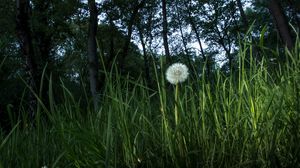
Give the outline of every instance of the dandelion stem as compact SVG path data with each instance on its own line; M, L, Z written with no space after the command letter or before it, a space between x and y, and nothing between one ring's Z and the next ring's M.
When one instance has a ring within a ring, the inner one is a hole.
M176 110L174 112L175 116L175 124L177 127L178 123L178 99L179 89L179 85L177 82L175 90L175 105L174 109Z

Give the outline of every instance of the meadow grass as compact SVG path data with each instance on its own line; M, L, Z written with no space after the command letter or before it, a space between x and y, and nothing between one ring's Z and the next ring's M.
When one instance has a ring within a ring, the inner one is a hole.
M300 137L300 104L299 100L300 88L300 45L297 41L294 51L285 51L285 63L277 63L275 67L270 68L272 64L269 60L268 54L277 55L265 49L266 54L258 61L252 55L254 51L252 45L244 43L238 55L238 69L230 75L226 75L219 71L215 73L212 80L208 80L204 75L191 77L176 88L167 83L162 61L159 69L154 68L156 85L151 88L147 87L142 78L133 81L129 76L122 76L115 71L106 72L106 82L100 100L101 104L99 110L92 110L91 105L81 106L82 101L90 102L89 98L76 100L71 92L61 80L63 101L57 102L53 89L51 78L49 85L49 109L40 100L35 120L35 127L27 126L26 115L11 123L13 128L8 134L2 133L0 137L0 168L15 167L168 167L299 167L300 149L299 143ZM173 99L176 90L176 101Z

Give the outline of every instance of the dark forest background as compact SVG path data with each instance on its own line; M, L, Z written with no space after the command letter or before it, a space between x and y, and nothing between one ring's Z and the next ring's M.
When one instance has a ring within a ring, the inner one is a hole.
M33 117L38 104L33 92L38 93L46 106L49 98L48 88L50 80L58 103L62 96L60 87L61 81L73 93L77 100L85 96L91 97L90 102L83 102L82 106L92 105L96 110L101 104L101 98L103 87L106 81L105 72L109 72L115 68L124 76L129 75L133 80L142 76L147 86L151 88L155 86L154 63L159 64L159 60L163 59L163 64L168 65L174 62L182 62L189 66L190 72L193 76L207 76L207 80L213 81L212 75L219 70L228 75L234 75L235 71L239 68L237 63L241 40L246 38L253 46L253 55L258 62L262 55L267 55L270 71L276 69L277 65L285 61L285 57L282 56L285 50L292 50L300 27L300 2L296 0L176 0L125 0L100 1L90 0L86 1L74 0L2 0L0 6L0 62L0 111L1 127L6 127L8 120L8 110L17 113L23 110ZM265 50L259 46L263 45L270 50ZM87 91L88 95L83 94Z

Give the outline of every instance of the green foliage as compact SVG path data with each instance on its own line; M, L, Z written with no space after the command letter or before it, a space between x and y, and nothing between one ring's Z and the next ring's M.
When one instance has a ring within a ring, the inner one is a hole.
M29 22L34 51L33 58L38 65L41 86L34 95L37 100L37 109L33 119L29 117L27 95L34 90L23 81L25 75L24 62L15 30L15 1L4 0L0 5L0 113L0 167L190 167L297 167L300 161L299 133L300 115L300 76L300 45L298 40L294 49L286 50L283 45L264 1L252 1L245 12L251 25L248 31L243 25L235 1L215 0L196 1L178 0L174 3L167 1L168 10L169 42L173 61L185 63L190 69L190 79L176 88L165 82L165 56L161 54L161 2L156 0L146 1L131 22L130 19L141 0L119 1L102 1L98 3L100 19L97 32L98 52L101 62L99 78L102 86L99 96L100 108L96 111L92 110L88 84L87 42L88 16L87 4L82 1L72 0L66 1L56 0L48 1L34 0L30 1L30 17ZM294 37L296 40L298 16L294 13L299 11L298 2L292 1L280 1L291 25L295 25ZM130 22L133 24L128 55L124 60L125 64L119 69L120 57L122 57ZM205 59L194 44L201 41L209 46L204 49ZM142 56L137 44L142 38L145 44L145 57ZM151 82L142 77L146 66L149 66ZM204 75L208 69L211 73L209 79ZM232 66L228 62L229 57L233 62ZM203 68L209 63L210 69ZM195 32L200 32L198 40ZM195 26L195 31L191 26L192 22ZM174 91L177 95L174 101Z
M296 44L295 50L286 52L287 62L280 65L278 71L268 71L268 63L264 56L260 62L255 62L251 54L254 46L244 43L239 53L239 67L237 76L227 76L218 71L214 76L214 84L207 81L205 76L181 84L179 88L180 95L177 99L178 123L175 123L174 112L174 96L175 88L166 83L163 71L155 70L157 86L152 89L146 88L142 78L133 81L129 76L121 76L117 71L105 72L107 80L103 92L101 108L97 111L92 111L89 105L81 107L81 101L89 101L89 99L76 100L71 92L65 84L61 82L63 101L54 101L56 96L53 92L52 81L49 85L49 100L51 109L41 109L40 113L45 115L38 115L36 128L22 124L23 120L15 126L9 135L0 137L1 147L0 167L41 167L45 165L49 167L213 167L217 166L230 167L297 167L299 163L300 149L298 143L300 139L299 125L300 121L299 111L300 107L299 97L300 91L300 60L299 62L300 43ZM246 68L246 58L250 53L250 67ZM165 69L162 60L160 64L161 69Z

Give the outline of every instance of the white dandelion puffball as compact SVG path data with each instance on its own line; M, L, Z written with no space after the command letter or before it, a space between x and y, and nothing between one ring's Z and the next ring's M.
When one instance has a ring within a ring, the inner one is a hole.
M175 63L168 67L168 68L166 72L166 78L170 83L175 85L175 84L183 82L187 79L188 75L189 75L187 66L181 63Z

